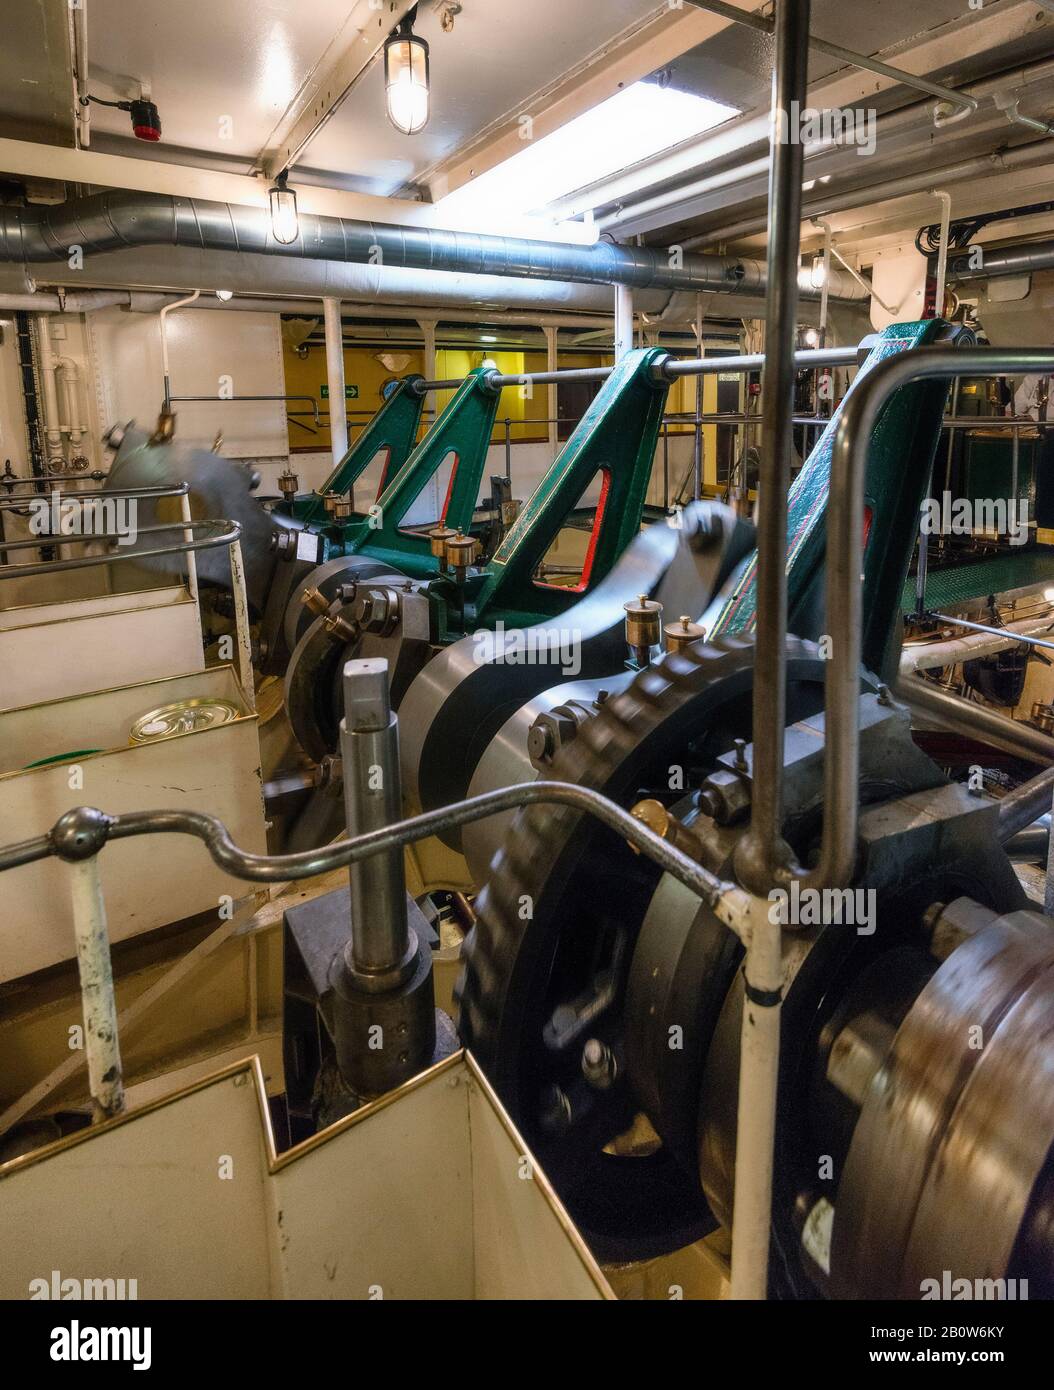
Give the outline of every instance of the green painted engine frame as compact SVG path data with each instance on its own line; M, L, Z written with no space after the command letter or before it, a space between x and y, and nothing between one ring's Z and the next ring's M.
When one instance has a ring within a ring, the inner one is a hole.
M416 374L403 378L368 423L318 491L297 496L290 507L278 509L311 527L328 525L329 521L322 498L329 491L344 496L349 495L358 479L380 452L388 453L381 477L385 479L401 469L414 448L426 395L416 385L424 379ZM359 513L355 519L362 520L366 513Z
M605 577L640 528L669 386L668 381L656 380L654 367L669 355L660 348L631 350L617 363L551 467L480 574L469 599L475 626L492 628L500 618L509 627L528 626L564 612ZM534 579L535 571L598 472L603 479L582 582L576 587L547 585Z
M475 627L527 626L562 613L602 580L640 529L669 383L657 378L653 368L669 354L658 348L632 350L616 365L492 557L470 571L460 589L432 555L427 532L402 529L402 520L429 480L452 451L460 460L451 480L443 519L446 525L470 533L501 389L489 384L490 369L475 369L366 515L312 527L324 539L323 559L363 554L415 579L429 581L437 641L446 642L462 636L469 618ZM573 588L536 582L534 574L554 540L579 507L583 494L599 472L603 477L582 582Z
M432 555L427 530L411 530L402 526L407 513L449 455L456 460L441 515L432 522L470 532L483 478L501 391L490 384L491 368L477 368L469 373L419 444L413 449L393 477L389 467L389 481L365 513L340 522L326 516L324 524L315 526L324 540L323 562L336 557L361 554L380 561L413 578L426 579L438 573L438 563Z
M951 377L902 388L888 401L880 415L870 441L865 486L867 536L864 555L862 658L865 667L889 681L894 674L899 654L901 596L919 529L919 512L928 489ZM830 482L832 448L842 409L841 403L794 481L789 494L787 568L789 631L802 638L819 641L824 632L825 509ZM716 618L708 624L709 635L752 633L756 622L756 551L730 581ZM889 325L882 333L846 394L879 362L899 352L932 343L952 330L942 319Z

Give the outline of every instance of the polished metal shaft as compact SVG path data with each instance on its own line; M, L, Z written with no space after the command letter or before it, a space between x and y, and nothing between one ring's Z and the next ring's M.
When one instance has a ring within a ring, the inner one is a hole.
M388 684L388 662L384 659L362 659L346 662L343 673L345 715L340 727L344 795L348 835L352 839L397 823L401 814L401 800L397 717L391 712ZM349 866L351 901L351 946L349 963L356 973L382 975L401 967L409 949L403 852L392 848Z

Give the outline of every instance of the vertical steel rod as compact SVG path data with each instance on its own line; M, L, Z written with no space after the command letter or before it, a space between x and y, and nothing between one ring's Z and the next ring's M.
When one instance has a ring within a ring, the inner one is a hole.
M791 855L780 834L785 710L787 596L786 573L787 498L793 442L793 409L803 148L791 123L791 111L803 109L806 101L810 0L779 0L776 10L771 142L762 448L759 479L758 602L753 720L754 761L752 821L735 866L745 886L763 900L772 886L771 850L778 845L785 861ZM730 1291L733 1299L764 1300L767 1294L780 1045L780 1025L783 977L781 924L772 922L763 901L753 916L747 941L739 1078Z
M772 886L766 847L780 843L786 670L787 593L786 572L787 506L792 450L803 146L791 126L791 111L806 108L809 0L781 0L777 12L770 164L765 349L762 398L762 441L759 466L756 656L753 715L754 797L751 824L737 854L736 867L745 886L765 896Z

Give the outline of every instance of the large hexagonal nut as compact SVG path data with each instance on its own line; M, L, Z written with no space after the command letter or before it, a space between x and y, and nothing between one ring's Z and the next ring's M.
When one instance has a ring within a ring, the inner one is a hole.
M700 807L720 825L730 825L742 819L750 809L751 800L749 784L732 770L718 769L707 778L700 790L699 797Z
M528 753L534 766L550 761L560 747L575 737L578 726L574 718L558 708L538 716L529 730L527 742Z

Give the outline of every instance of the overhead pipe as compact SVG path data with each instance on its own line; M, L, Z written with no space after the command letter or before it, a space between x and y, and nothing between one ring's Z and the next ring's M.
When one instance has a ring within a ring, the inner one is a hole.
M933 670L956 665L964 661L990 655L1017 645L1026 637L1050 631L1054 623L1054 612L1044 616L1022 620L999 630L999 634L982 632L931 643L916 643L905 645L902 651L899 668L901 678L918 671Z
M948 278L959 282L1022 274L1054 268L1054 240L1047 239L1039 241L1005 246L990 250L983 247L982 265L972 266L969 252L949 257L947 272Z
M754 156L745 164L747 153L762 144L767 130L767 118L752 115L735 118L704 134L636 164L630 172L634 178L634 192L639 192L691 176L696 169L717 169L727 160L739 161L737 168L741 178L765 171L755 167ZM550 204L549 212L560 219L580 216L589 209L608 207L623 201L627 210L632 205L623 192L624 174L617 174ZM932 139L920 118L919 103L915 103L878 118L876 136L879 147L889 149L893 143L914 130L928 149L932 159ZM962 109L961 116L977 115L986 99L1005 91L1009 75L1003 73L967 84L956 95L977 105L977 113ZM1054 73L1054 64L1048 58L1019 69L1013 76L1021 85L1045 83ZM708 243L732 239L723 230L684 241L685 250ZM815 156L827 154L832 147L825 141L807 144L804 153L808 164ZM810 198L807 209L808 213L834 210L833 204ZM984 112L981 118L987 126L997 123L1002 128L999 112ZM925 188L944 173L930 166L926 175ZM753 230L765 230L765 216L756 219ZM817 108L823 104L822 91L809 104ZM974 131L979 121L975 119L970 128ZM728 181L722 177L718 188Z
M386 268L406 268L578 283L619 284L633 287L721 291L732 294L759 293L767 284L763 263L743 258L706 255L672 256L667 249L598 242L592 246L365 222L302 212L297 241L288 246L273 239L267 209L158 194L112 190L46 208L0 208L0 261L30 264L66 259L72 245L94 255L128 248L166 246L360 264L380 263ZM864 298L859 290L838 289L849 299Z
M129 290L98 289L82 292L0 293L0 312L16 312L22 310L37 313L86 313L109 307L129 307L133 296Z
M94 286L135 293L186 292L195 287L221 285L238 295L317 300L329 296L374 306L382 304L426 310L458 310L464 307L481 311L580 313L610 316L612 286L383 266L173 247L149 247L94 256L90 265ZM710 316L735 321L764 315L763 299L758 293L713 293ZM674 300L673 318L681 301L691 302L684 319L693 317L695 293L658 287L633 291L637 312L657 313ZM62 286L79 291L85 282L85 271L75 272L63 260L35 274L50 287ZM36 287L26 267L0 263L0 292L24 293ZM816 312L818 304L802 304L803 319Z
M922 192L930 194L937 179L943 184L961 183L968 180L1015 172L1051 162L1052 150L1042 141L1035 141L1009 150L969 157L935 169L931 167L842 192L812 193L804 204L806 217L820 217ZM762 232L767 224L765 214L759 213L736 222L713 227L684 241L686 251L712 243L733 241Z

